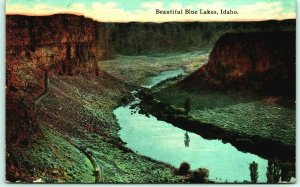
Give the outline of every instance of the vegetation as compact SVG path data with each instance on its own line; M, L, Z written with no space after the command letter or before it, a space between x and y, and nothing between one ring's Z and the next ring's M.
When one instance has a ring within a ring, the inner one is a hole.
M185 162L181 163L181 164L179 168L178 173L181 175L185 175L189 173L190 171L190 164L186 162Z
M157 75L161 72L168 70L175 70L180 68L184 69L185 72L190 73L194 71L200 67L203 64L207 62L208 55L208 51L194 51L196 52L182 53L171 53L158 55L128 56L119 56L114 59L103 61L99 63L100 68L109 73L121 79L129 81L138 85L141 85L145 78L145 77Z
M199 121L210 123L229 131L239 134L246 134L252 136L259 136L268 139L281 142L288 145L295 145L296 135L296 120L295 116L296 114L294 104L281 105L282 99L277 97L260 97L245 93L233 92L222 92L209 90L205 91L187 91L175 86L171 86L154 93L153 94L155 99L174 107L179 108L185 108L186 99L190 99L190 109L189 116Z
M249 164L250 174L251 182L253 183L257 183L258 175L258 165L257 163L253 161L253 162Z
M212 182L208 179L209 175L209 171L207 169L203 168L199 168L196 170L190 170L190 164L186 162L182 162L178 170L175 170L175 173L182 176L185 176L187 181L191 182L192 183L207 183Z
M281 173L281 171L278 161L274 160L269 160L268 163L267 171L266 175L267 177L267 182L270 183L278 183L280 179Z
M186 98L184 102L184 107L186 115L188 115L191 109L190 99L188 98Z
M93 167L85 155L59 135L61 134L68 137L77 144L92 151L94 157L101 168L104 183L175 183L182 182L181 177L173 174L173 167L167 164L155 161L149 158L135 154L125 146L118 136L119 127L115 118L112 112L114 108L121 104L122 98L126 98L130 95L129 91L130 87L120 80L110 76L105 74L101 77L88 79L85 77L51 77L49 85L49 92L47 96L41 100L37 106L38 122L44 126L43 131L45 138L37 142L34 146L27 149L21 149L13 152L19 153L10 159L13 163L17 160L29 160L24 170L14 172L23 174L14 180L27 180L31 182L38 179L49 182L77 182L92 183L96 180L93 174ZM34 169L34 173L30 171Z
M191 181L195 183L204 183L208 181L209 173L209 171L207 169L203 168L199 168L199 169L192 172L192 177Z
M82 153L63 138L58 135L54 130L43 124L40 126L44 136L42 140L34 143L31 147L27 147L17 148L13 151L17 154L11 155L7 158L8 167L13 163L21 168L21 172L16 171L17 175L15 179L11 178L8 174L8 179L13 181L16 180L24 180L28 182L31 182L39 178L42 183L44 181L48 183L53 182L77 182L92 183L95 181L95 177L93 175L93 167L89 161L83 153Z
M113 76L105 74L101 77L88 80L83 77L55 77L50 80L49 89L49 95L42 100L38 107L38 113L39 123L44 125L43 132L47 137L34 149L20 150L20 154L28 158L32 154L30 168L37 168L29 180L34 180L40 177L45 181L52 182L90 182L95 180L88 171L92 171L92 167L85 157L55 132L63 133L84 147L91 149L95 158L103 170L104 183L148 183L152 182L159 183L165 182L170 183L178 183L186 179L191 182L209 182L209 173L207 169L201 168L191 172L189 163L182 163L177 172L182 176L177 176L172 173L173 167L136 154L126 148L118 136L119 127L111 111L120 104L125 104L130 101L129 86L125 82L140 84L143 78L168 69L182 67L188 72L196 69L207 60L207 55L200 55L195 53L177 54L167 56L148 56L130 57L120 56L113 60L99 63L102 69L109 71ZM295 144L295 110L291 107L285 107L254 97L230 93L208 92L187 92L173 86L165 88L154 94L143 92L144 99L155 104L160 112L171 113L175 116L183 116L187 114L193 119L206 122L210 122L226 129L237 132L244 132L282 141L289 144ZM271 164L268 168L268 181L278 182L278 168ZM46 163L50 163L50 170L34 166L42 166ZM255 176L255 166L252 166L254 182ZM67 169L63 168L67 162ZM290 178L288 173L285 178ZM85 160L85 164L79 161Z
M282 163L280 164L281 170L281 181L285 181L290 182L292 176L295 176L295 166L291 165L293 164L286 163Z

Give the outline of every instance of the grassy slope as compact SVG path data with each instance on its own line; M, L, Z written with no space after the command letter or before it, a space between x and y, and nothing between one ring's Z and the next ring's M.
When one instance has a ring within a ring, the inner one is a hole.
M136 154L126 149L118 136L119 127L113 114L112 110L119 105L120 99L128 94L133 88L124 83L127 81L139 85L144 77L154 75L166 70L182 68L187 72L191 72L199 66L199 61L204 64L207 60L208 53L196 52L181 54L163 54L152 56L120 56L112 60L99 63L100 68L119 78L115 78L104 73L98 79L82 77L51 77L49 87L49 94L38 104L38 120L42 128L44 138L25 150L22 149L14 151L20 153L17 159L22 164L23 159L26 161L21 174L23 180L31 181L38 178L47 182L94 182L93 170L92 166L85 156L81 153L60 135L61 134L71 139L84 147L92 149L95 157L103 170L103 182L139 183L162 182L177 182L182 180L178 176L174 176L173 172L173 168L167 165ZM27 168L35 168L34 172L28 171Z
M190 73L197 69L201 65L207 62L208 54L207 50L203 51L184 53L180 53L164 54L149 56L119 56L114 59L102 62L99 64L101 69L105 70L107 72L123 79L126 79L140 86L142 81L145 77L155 75L163 71L170 70L176 70L180 68L184 69L185 72Z
M154 161L127 150L122 143L117 134L119 128L112 113L113 108L118 107L118 100L125 95L127 95L129 87L120 81L105 74L101 78L93 79L89 79L82 77L67 77L53 78L50 80L49 93L39 105L39 122L44 125L44 134L51 134L51 138L42 140L45 144L36 144L37 149L41 149L36 156L31 158L29 162L34 162L39 163L38 157L47 157L47 163L55 163L59 171L61 171L60 182L93 182L94 178L90 177L91 165L87 166L86 158L69 144L59 137L51 132L56 131L70 138L83 147L90 148L93 152L96 159L103 171L103 182L108 183L136 183L159 182L178 182L180 179L173 174L173 168L165 164ZM49 176L53 171L55 167L50 165L47 172L38 174L42 179L55 180L55 177ZM51 145L57 146L56 153L45 151L51 149ZM65 144L69 145L69 154L66 154ZM29 149L27 153L31 153L33 150ZM61 141L50 142L56 139Z
M13 152L17 154L13 156L19 158L15 160L21 160L20 164L22 169L20 173L16 172L23 180L29 182L34 180L38 180L40 182L52 183L53 182L78 182L89 183L95 181L95 177L93 175L93 167L85 155L78 150L72 145L63 138L57 135L54 130L46 126L41 124L40 126L44 136L43 138L29 147L18 148Z
M212 123L222 128L235 132L239 134L256 135L291 145L295 145L295 126L296 122L295 117L295 108L292 106L287 107L275 103L278 98L274 97L263 98L243 93L204 91L192 92L180 89L175 86L170 86L159 91L154 94L156 98L170 104L174 105L178 107L182 107L185 100L187 97L191 102L191 110L189 114L192 117L200 121Z

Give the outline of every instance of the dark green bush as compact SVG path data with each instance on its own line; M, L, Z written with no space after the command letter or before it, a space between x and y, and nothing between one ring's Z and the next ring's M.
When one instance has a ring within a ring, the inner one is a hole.
M209 171L207 169L203 168L199 168L199 169L192 172L192 182L197 183L204 183L208 181L209 173Z
M182 162L179 168L178 173L179 174L181 175L185 175L189 173L190 171L190 164L186 162Z
M257 183L258 173L257 169L258 171L258 165L257 163L253 161L253 162L249 164L250 174L252 184L253 183Z

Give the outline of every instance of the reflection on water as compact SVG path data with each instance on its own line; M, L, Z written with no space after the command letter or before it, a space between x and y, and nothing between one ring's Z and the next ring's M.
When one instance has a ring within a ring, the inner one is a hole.
M205 168L209 170L209 178L217 182L242 182L245 180L250 181L250 175L249 164L255 161L258 165L258 182L267 182L266 173L268 161L253 154L240 152L229 143L224 144L221 140L207 140L196 134L189 132L189 133L166 122L157 120L157 118L151 115L150 116L146 116L137 112L128 105L115 109L114 113L118 121L121 128L119 132L120 138L127 143L127 146L138 153L152 158L161 161L174 165L175 167L179 167L182 162L187 162L191 165L191 169ZM179 70L162 72L157 76L147 78L143 87L150 88L160 82L168 78L176 76L180 74L184 74L184 70L180 69ZM136 100L132 103L138 103L140 99L136 98ZM182 143L182 139L184 139L184 143Z
M221 140L207 140L196 134L190 132L188 133L183 130L163 121L159 121L156 117L150 115L150 117L137 113L133 113L129 106L117 108L114 113L121 127L121 129L119 133L122 140L127 143L127 146L138 153L163 162L169 163L177 167L184 161L190 163L192 170L201 167L209 169L209 178L214 181L225 182L225 181L232 182L236 181L241 182L245 180L250 181L250 175L249 164L255 161L258 165L258 182L267 182L266 176L267 160L261 158L253 154L240 152L229 143L224 144ZM182 142L183 136L184 134L184 145Z

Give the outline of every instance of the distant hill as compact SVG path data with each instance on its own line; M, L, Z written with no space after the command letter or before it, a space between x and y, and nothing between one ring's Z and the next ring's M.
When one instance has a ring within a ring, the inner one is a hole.
M284 31L280 32L262 32L240 33L229 33L222 35L215 45L210 54L208 63L195 72L180 83L181 86L195 89L204 88L227 89L241 89L255 91L264 94L278 94L282 95L295 96L295 78L296 72L295 68L296 58L296 33L292 31Z

